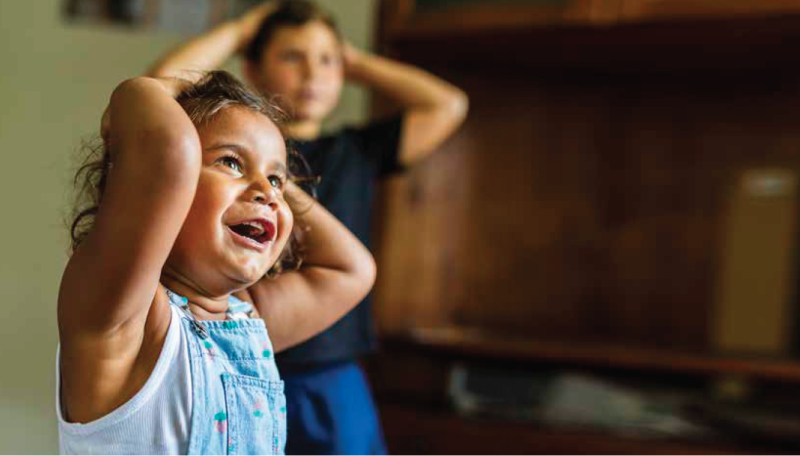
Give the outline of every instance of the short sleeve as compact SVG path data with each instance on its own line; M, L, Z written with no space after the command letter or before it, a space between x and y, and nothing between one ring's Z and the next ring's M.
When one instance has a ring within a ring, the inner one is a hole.
M375 121L363 127L352 129L352 133L360 151L369 159L376 162L379 176L383 176L402 171L404 168L399 160L400 143L404 116L401 114L386 119Z

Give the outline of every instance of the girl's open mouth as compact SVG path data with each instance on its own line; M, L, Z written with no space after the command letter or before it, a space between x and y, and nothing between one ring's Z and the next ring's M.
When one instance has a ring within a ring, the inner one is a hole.
M275 225L271 221L264 219L252 219L228 226L228 229L232 232L234 239L248 247L256 248L258 250L262 250L268 242L273 241L276 231Z

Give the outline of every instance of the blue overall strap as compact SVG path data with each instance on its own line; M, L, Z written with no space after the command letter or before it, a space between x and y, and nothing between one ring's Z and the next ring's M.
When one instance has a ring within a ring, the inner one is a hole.
M252 318L252 315L255 309L253 305L249 302L243 301L233 295L229 295L229 307L227 312L228 318L232 320L248 318Z

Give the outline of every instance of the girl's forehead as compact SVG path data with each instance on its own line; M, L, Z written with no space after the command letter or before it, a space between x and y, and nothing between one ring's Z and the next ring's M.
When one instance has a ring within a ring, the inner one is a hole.
M272 120L264 114L245 107L231 107L223 109L215 115L211 121L200 127L198 131L203 149L206 150L228 146L235 149L241 149L257 156L263 156L270 159L277 159L285 163L287 154L285 140L280 130Z
M275 31L271 39L269 44L280 44L284 45L293 44L301 44L318 47L325 47L338 48L341 43L334 31L325 23L320 20L313 20L298 26L287 25L279 26Z

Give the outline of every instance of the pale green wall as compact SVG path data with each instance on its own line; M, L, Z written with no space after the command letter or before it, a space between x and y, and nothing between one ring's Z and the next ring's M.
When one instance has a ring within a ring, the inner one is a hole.
M67 236L63 221L68 208L73 156L82 138L95 132L109 94L119 81L142 72L153 58L184 38L174 34L67 25L60 18L61 0L1 0L0 5L0 211L0 302L4 310L0 330L0 453L53 453L57 451L57 436L54 414L54 360L57 338L55 313L59 279L66 260ZM319 0L338 16L344 33L355 45L365 46L371 36L373 0ZM364 93L348 88L333 122L358 121L364 117ZM239 69L234 63L228 69Z

